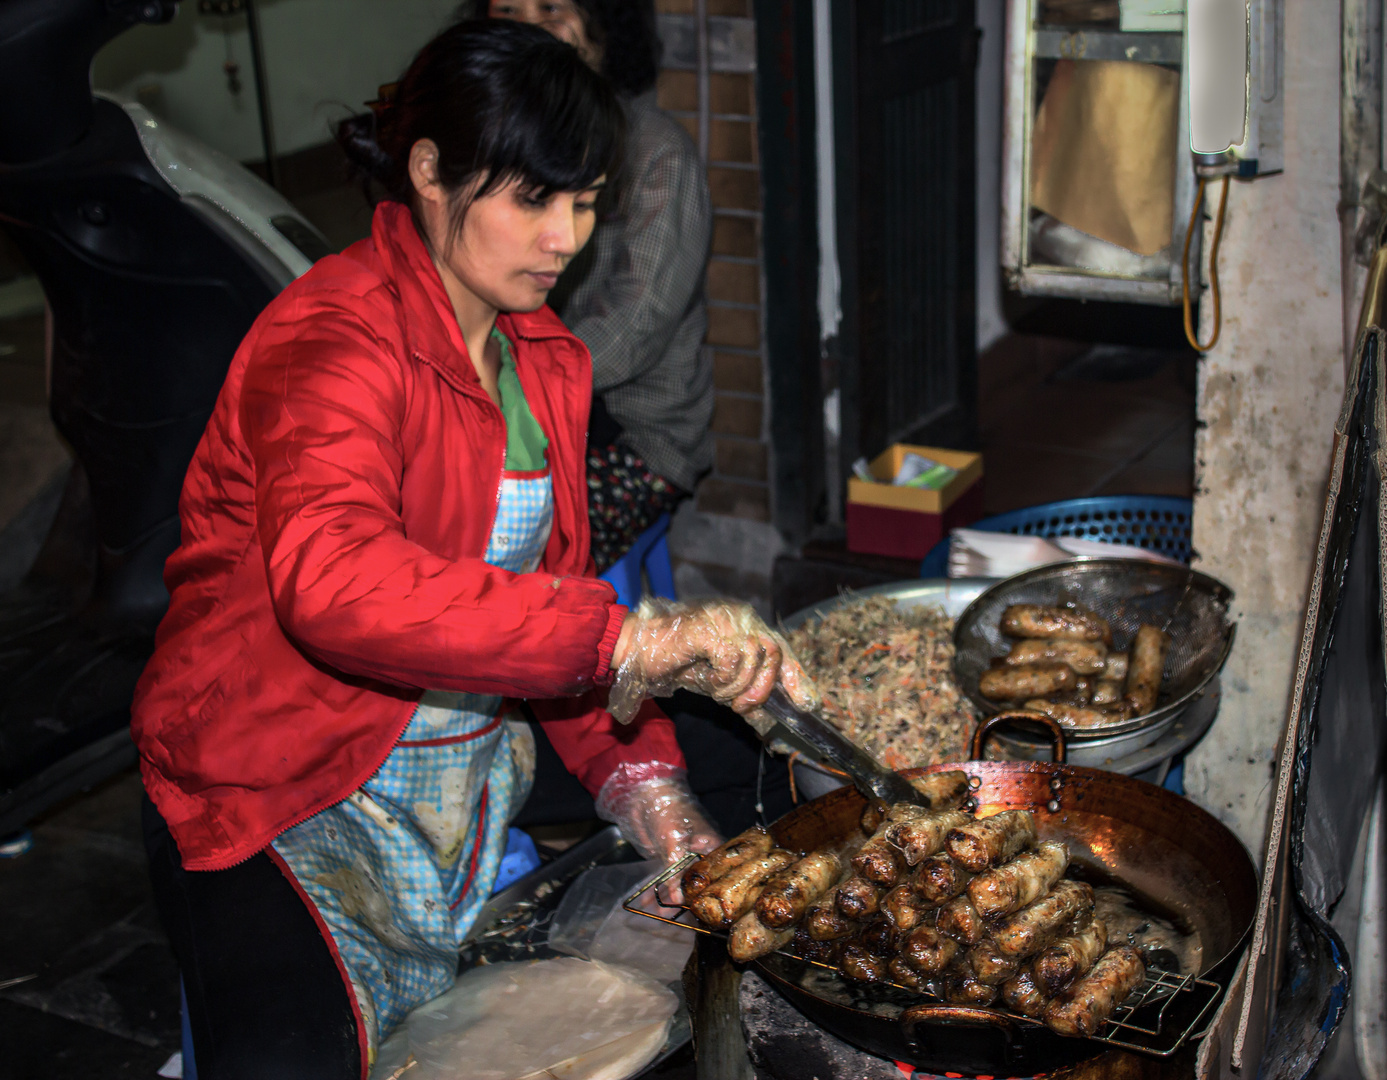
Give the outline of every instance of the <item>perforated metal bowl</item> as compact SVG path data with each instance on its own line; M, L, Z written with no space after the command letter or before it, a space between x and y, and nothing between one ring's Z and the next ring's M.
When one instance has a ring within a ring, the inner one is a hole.
M1039 567L999 582L977 597L958 618L955 630L955 672L962 690L986 716L1004 707L978 693L979 678L995 659L1007 655L1014 641L999 630L1003 611L1011 604L1078 605L1107 619L1112 628L1114 651L1128 650L1140 624L1152 624L1165 630L1172 636L1156 710L1136 718L1068 732L1072 740L1101 738L1173 721L1199 699L1220 671L1232 647L1235 628L1227 613L1233 592L1217 580L1185 567L1123 559L1087 558Z

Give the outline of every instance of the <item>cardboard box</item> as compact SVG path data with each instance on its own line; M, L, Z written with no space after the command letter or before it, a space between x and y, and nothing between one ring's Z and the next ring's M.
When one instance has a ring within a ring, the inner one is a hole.
M859 553L922 559L937 542L947 536L951 529L971 524L982 516L982 490L983 462L981 454L934 447L894 444L870 463L870 472L882 482L873 483L854 478L849 479L846 515L848 550ZM957 469L957 475L940 491L891 484L906 454L912 452Z

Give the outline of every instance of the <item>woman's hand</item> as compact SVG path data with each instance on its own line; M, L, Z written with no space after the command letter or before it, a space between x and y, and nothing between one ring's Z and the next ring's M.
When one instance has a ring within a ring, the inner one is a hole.
M612 667L616 674L608 699L608 709L619 722L628 723L646 697L666 696L678 688L690 689L727 705L744 716L755 714L778 682L801 707L812 708L818 701L813 685L780 635L770 629L747 603L716 599L681 603L649 599L627 617L613 654Z
M617 824L623 836L646 858L655 858L667 867L691 852L704 854L715 849L722 841L718 831L707 819L682 770L669 771L662 763L627 763L620 766L603 785L595 800L599 817ZM679 882L676 878L660 888L659 899L667 905L678 905L683 901Z

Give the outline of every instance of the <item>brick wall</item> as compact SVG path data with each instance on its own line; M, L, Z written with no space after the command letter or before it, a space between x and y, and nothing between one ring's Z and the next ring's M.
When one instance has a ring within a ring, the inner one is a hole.
M760 181L755 123L754 29L748 0L655 0L666 50L658 88L659 105L683 123L706 156L715 220L707 283L709 324L706 342L713 354L717 400L712 424L716 448L714 469L697 491L698 511L768 523L770 516L763 369L764 362L761 310ZM699 7L706 23L702 51L706 59L706 92L700 93Z

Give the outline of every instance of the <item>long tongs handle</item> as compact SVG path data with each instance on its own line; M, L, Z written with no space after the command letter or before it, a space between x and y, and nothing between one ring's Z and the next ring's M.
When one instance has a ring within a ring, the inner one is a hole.
M900 775L881 766L863 750L850 741L833 725L816 714L799 709L781 687L777 685L765 703L764 710L801 743L805 744L823 761L847 773L856 788L867 797L881 799L889 803L904 802L923 803L924 799L916 789Z

